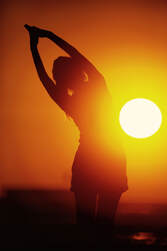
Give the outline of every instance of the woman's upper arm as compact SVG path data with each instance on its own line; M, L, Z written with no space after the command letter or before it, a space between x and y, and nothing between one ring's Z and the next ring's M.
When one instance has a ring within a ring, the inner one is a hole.
M105 82L103 75L102 75L90 61L81 54L79 52L77 53L76 53L74 58L76 61L80 66L80 67L84 73L86 77L87 81L85 81L90 83L91 81L94 82Z

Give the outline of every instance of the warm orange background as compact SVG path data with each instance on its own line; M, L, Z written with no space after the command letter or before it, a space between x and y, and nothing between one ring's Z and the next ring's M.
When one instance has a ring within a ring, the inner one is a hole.
M166 180L167 174L166 142L167 136L167 101L166 97L167 89L167 4L163 1L121 1L77 1L12 1L1 3L2 18L1 25L1 43L2 55L0 64L1 70L0 102L1 106L0 120L1 134L1 163L0 181L2 186L44 188L53 188L70 189L71 166L78 143L79 133L73 121L66 119L63 111L51 100L39 80L32 59L29 47L29 41L27 32L23 27L25 23L37 26L51 30L65 39L91 60L104 76L113 99L114 109L118 113L125 102L134 98L148 98L155 102L162 111L163 121L161 129L153 136L147 139L140 140L131 138L120 131L126 151L128 166L129 191L123 195L122 201L147 202L167 202L167 184ZM48 73L51 74L53 60L60 55L66 55L57 46L45 39L40 39L39 48Z

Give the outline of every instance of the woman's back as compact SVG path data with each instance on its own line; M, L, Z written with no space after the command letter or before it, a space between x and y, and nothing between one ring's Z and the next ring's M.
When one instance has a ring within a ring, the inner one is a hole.
M92 83L89 87L89 82L85 83L82 83L82 87L68 99L68 103L65 104L69 115L73 118L80 131L80 144L74 160L73 167L72 190L76 190L80 187L84 187L86 183L92 191L93 188L97 191L108 190L117 190L126 191L127 187L126 168L126 162L124 152L115 126L112 110L111 97L105 85L105 82L97 83L96 87L92 88ZM106 123L111 120L110 128Z

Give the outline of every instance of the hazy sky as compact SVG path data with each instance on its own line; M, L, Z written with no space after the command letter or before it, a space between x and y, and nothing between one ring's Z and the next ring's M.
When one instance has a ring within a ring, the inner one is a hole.
M78 143L79 132L73 121L66 118L64 113L48 96L37 76L30 52L28 35L23 26L27 24L49 29L65 39L91 60L104 76L112 96L115 109L118 114L125 101L135 98L147 98L155 102L162 111L163 121L161 129L153 136L147 139L140 140L134 139L122 133L128 164L127 168L129 181L129 191L123 196L122 200L131 201L142 201L167 202L166 192L167 188L166 178L167 174L166 144L167 132L167 101L166 97L167 89L167 6L164 1L105 1L16 1L1 1L2 20L1 25L1 47L2 51L0 97L1 111L0 115L1 123L1 166L0 181L3 186L15 186L70 189L71 167ZM58 47L46 39L40 39L39 44L39 49L47 71L51 74L53 60L60 55L66 55Z

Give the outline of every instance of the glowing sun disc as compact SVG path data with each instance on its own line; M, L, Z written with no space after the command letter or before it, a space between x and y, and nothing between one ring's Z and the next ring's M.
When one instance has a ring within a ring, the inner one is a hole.
M137 98L129 101L123 106L120 112L119 118L120 124L123 130L129 135L136 138L145 138L151 136L156 132L157 132L161 125L162 121L162 117L161 112L157 105L151 101L146 99L141 98Z

